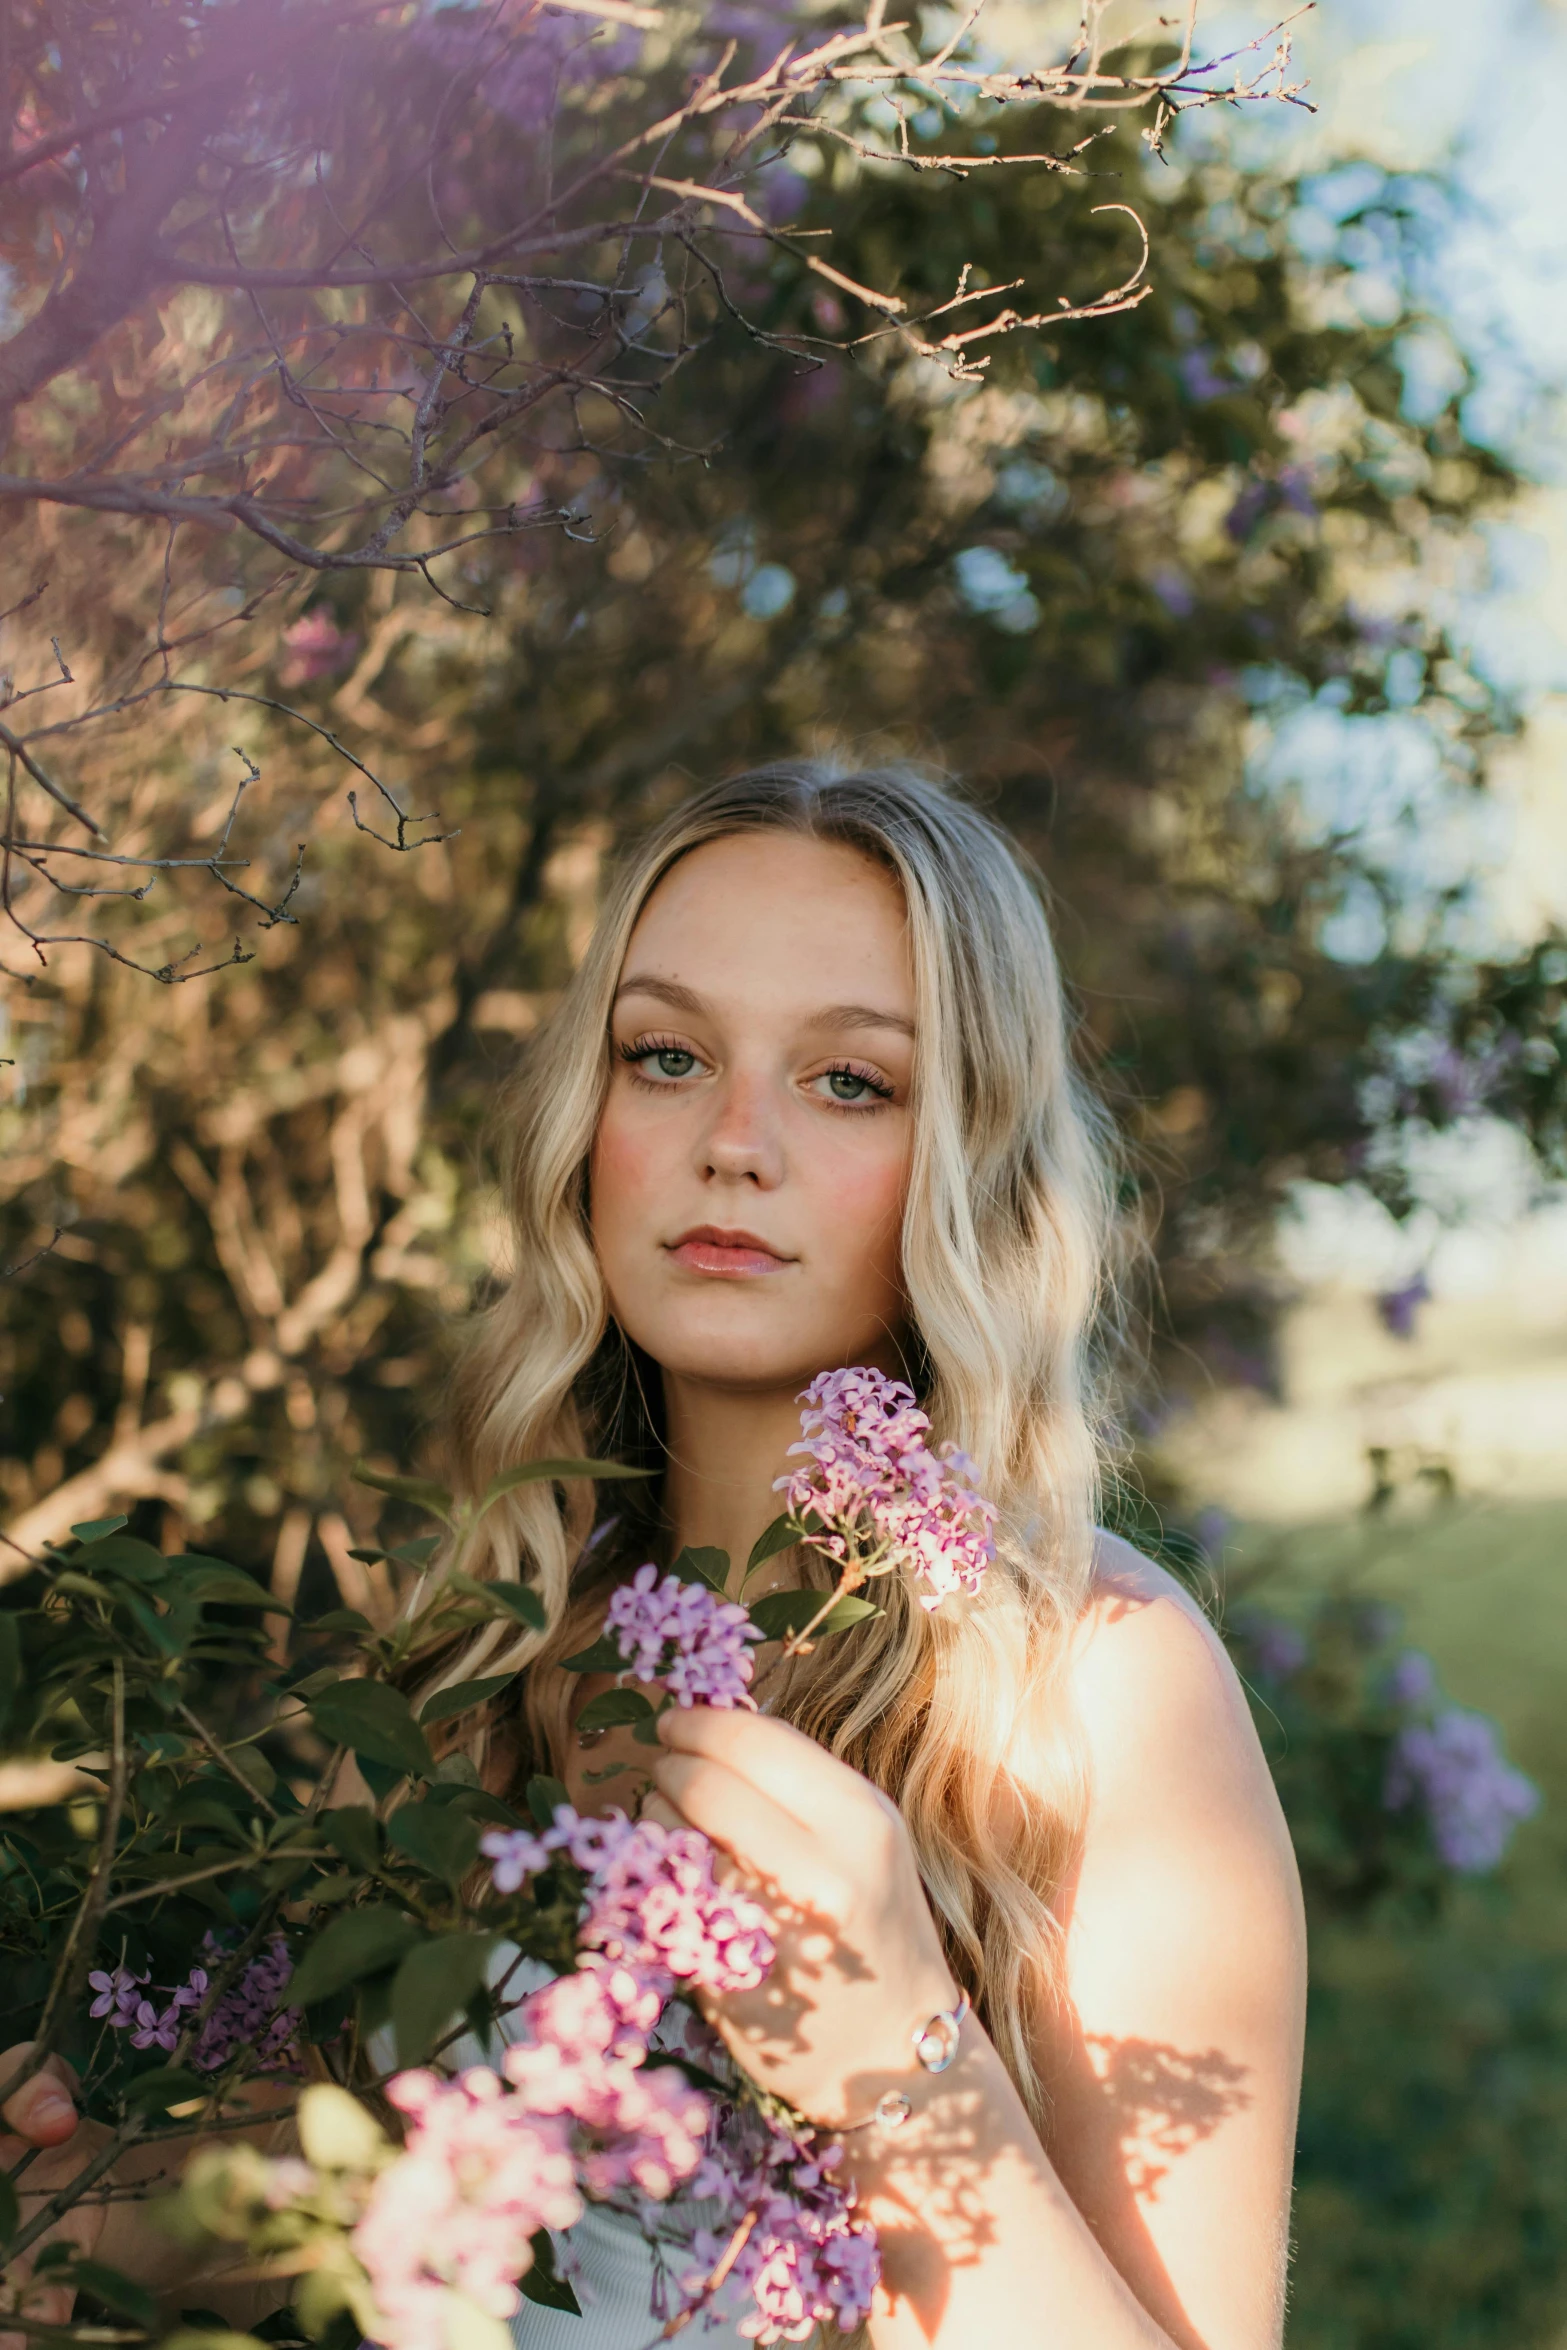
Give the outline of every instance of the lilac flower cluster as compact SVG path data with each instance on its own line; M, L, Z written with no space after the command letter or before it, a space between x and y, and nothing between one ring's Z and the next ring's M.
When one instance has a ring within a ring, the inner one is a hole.
M691 2182L694 2195L720 2197L724 2215L720 2228L699 2231L693 2241L694 2264L679 2280L689 2308L717 2299L733 2303L743 2296L751 2305L735 2326L738 2333L763 2345L804 2338L828 2323L850 2333L866 2319L880 2274L879 2244L874 2226L855 2213L852 2197L833 2175L844 2153L841 2144L819 2146L770 2124L758 2123L727 2132ZM708 2281L745 2223L750 2222L718 2296L709 2296Z
M112 1970L90 1972L89 1985L97 1995L88 2010L92 2017L104 2019L111 2029L130 2031L132 2047L142 2049L155 2046L172 2053L184 2024L184 2011L199 2005L207 1990L206 1972L196 1968L185 1985L156 1987L168 1996L168 2005L161 2007L143 1994L150 1985L150 1970L137 1975L121 1965Z
M1538 1787L1504 1760L1494 1724L1483 1715L1454 1707L1404 1725L1392 1743L1383 1799L1389 1810L1400 1810L1417 1801L1424 1807L1436 1849L1445 1865L1461 1874L1483 1874L1499 1865L1517 1823L1535 1813L1541 1801Z
M663 1995L627 1967L591 1962L529 1994L518 2011L527 2037L506 2051L502 2077L480 2065L447 2082L427 2069L398 2074L386 2093L412 2124L402 2153L377 2178L352 2239L375 2298L385 2350L448 2350L449 2296L454 2290L498 2320L512 2316L521 2303L516 2282L532 2264L531 2238L540 2227L569 2228L583 2214L583 2190L600 2197L627 2187L662 2201L698 2168L711 2116L710 2101L672 2068L643 2069Z
M218 2070L242 2048L251 2049L258 2072L298 2071L303 2020L299 2011L281 2003L294 1969L284 1937L276 1934L222 1993L202 2023L191 2060L197 2068L206 2071ZM208 1968L215 1970L225 1954L220 1940L209 1931L202 1944Z
M825 1529L812 1540L844 1565L857 1565L860 1576L905 1566L927 1587L919 1593L921 1604L932 1609L952 1591L974 1592L995 1553L991 1531L998 1512L975 1488L973 1463L951 1444L933 1451L925 1441L930 1419L916 1407L912 1389L869 1368L853 1367L821 1375L803 1392L802 1439L790 1452L807 1456L801 1466L778 1483L795 1518L812 1512Z
M745 1894L714 1882L712 1845L697 1830L669 1829L651 1820L632 1821L622 1812L585 1820L564 1804L544 1832L489 1830L481 1840L497 1891L512 1893L560 1851L589 1879L579 1938L583 1946L631 1969L664 1998L677 1984L717 1992L752 1989L762 1981L776 1956L763 1909Z
M764 1637L742 1606L725 1600L701 1583L686 1583L648 1563L613 1593L606 1613L606 1631L613 1636L633 1678L647 1682L662 1680L678 1704L687 1707L700 1702L723 1710L752 1703L748 1694L754 1664L746 1646Z
M299 2011L280 2006L281 1995L293 1973L285 1939L279 1934L242 1969L200 2023L190 2061L204 2072L220 2069L243 2047L254 2052L258 2071L269 2072L298 2069ZM184 1985L151 1987L149 1970L138 1975L123 1966L89 1974L89 1984L96 1996L88 2012L114 2029L129 2030L133 2048L174 2052L188 2012L199 2008L208 1997L213 1973L225 1955L221 1943L209 1930L201 1945L206 1964L193 1967ZM149 1987L158 1989L168 2000L162 2007L144 1994Z

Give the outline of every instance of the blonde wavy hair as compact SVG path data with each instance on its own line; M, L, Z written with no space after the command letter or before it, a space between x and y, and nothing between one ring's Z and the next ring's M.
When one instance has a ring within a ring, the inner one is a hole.
M1058 1928L1050 1906L1076 1848L1085 1794L1061 1667L1090 1587L1117 1178L1107 1121L1074 1072L1063 991L1038 882L1000 828L933 780L898 768L850 773L801 762L745 773L688 799L632 850L610 889L590 944L558 1010L532 1043L513 1091L504 1184L515 1248L510 1281L472 1326L455 1381L452 1433L456 1483L471 1494L502 1469L531 1459L585 1454L659 1464L658 1374L614 1326L588 1229L587 1164L609 1074L609 1012L635 921L663 875L698 846L736 833L778 830L849 845L894 874L905 897L916 989L915 1138L902 1237L915 1384L938 1435L964 1447L1000 1512L998 1556L978 1598L926 1613L893 1577L877 1589L886 1611L775 1675L769 1704L897 1799L952 1961L1038 2124L1044 2104L1030 2047L1029 2011L1058 1978ZM619 1518L590 1543L601 1503L583 1482L524 1486L490 1512L475 1573L529 1579L548 1609L542 1636L492 1624L461 1650L423 1659L428 1687L526 1665L515 1706L482 1733L492 1780L558 1766L568 1732L572 1679L558 1663L593 1636L609 1583L668 1544L655 1486L603 1488ZM800 1553L801 1580L825 1585L824 1562Z

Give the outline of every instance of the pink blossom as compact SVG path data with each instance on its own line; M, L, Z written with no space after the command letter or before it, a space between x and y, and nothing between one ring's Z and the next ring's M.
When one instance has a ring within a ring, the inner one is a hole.
M579 1936L585 1945L664 1980L720 1993L754 1988L765 1976L776 1955L765 1911L742 1891L718 1886L713 1878L713 1848L706 1837L692 1829L667 1829L656 1821L635 1821L600 1863L591 1880L587 1914Z
M559 1806L552 1826L536 1836L528 1831L488 1831L481 1840L498 1890L512 1891L556 1852L563 1852L589 1878L579 1939L584 1947L631 1968L667 1993L677 1983L719 1992L752 1988L763 1979L775 1956L765 1911L745 1894L714 1882L712 1845L698 1832L630 1818L618 1810L601 1819L582 1819L568 1806Z
M357 634L342 631L334 615L324 607L318 607L299 618L282 632L282 641L289 651L284 673L289 683L305 683L340 671L351 662L360 642Z
M904 1567L926 1586L918 1595L928 1610L952 1592L974 1592L995 1553L991 1530L998 1512L976 1489L974 1464L950 1443L933 1452L925 1441L930 1419L916 1407L912 1389L869 1368L852 1367L819 1376L803 1394L802 1441L789 1449L806 1461L778 1484L797 1519L813 1513L824 1530L811 1539L844 1565L856 1561L864 1574Z
M527 2111L574 2123L579 2177L589 2192L601 2197L629 2184L660 2201L695 2170L702 2154L712 2108L675 2068L642 2071L651 2032L663 2003L662 1991L629 1966L592 1962L541 1987L521 2003L518 2019L526 2036L508 2049L502 2064Z
M371 2282L387 2350L446 2350L445 2309L453 2291L497 2319L510 2317L521 2303L516 2281L532 2266L531 2238L540 2227L570 2227L582 2213L567 2120L533 2113L488 2067L474 2067L451 2083L426 2070L403 2073L388 2085L387 2096L412 2121L404 2152L378 2176L352 2242Z
M647 1563L613 1593L606 1614L606 1629L614 1636L634 1678L644 1681L662 1680L681 1706L702 1702L723 1709L749 1704L748 1690L754 1666L745 1646L764 1637L743 1607L723 1599L704 1584L684 1582L672 1574L660 1579L657 1567Z

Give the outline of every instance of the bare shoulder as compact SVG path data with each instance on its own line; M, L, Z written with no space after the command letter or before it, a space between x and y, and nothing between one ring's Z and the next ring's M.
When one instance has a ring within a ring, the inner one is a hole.
M1135 1850L1143 1857L1137 1876L1144 1885L1168 1867L1205 1882L1210 1900L1222 1890L1249 1904L1261 1897L1271 1905L1287 1941L1298 1933L1298 1884L1288 1834L1242 1687L1223 1645L1199 1607L1171 1576L1118 1537L1099 1537L1094 1585L1072 1656L1071 1687L1090 1767L1085 1873L1101 1882L1106 1861Z
M1101 1532L1097 1538L1093 1588L1078 1630L1072 1661L1072 1691L1097 1769L1118 1779L1147 1759L1151 1746L1185 1751L1218 1743L1233 1764L1266 1772L1238 1677L1212 1625L1180 1583L1119 1536Z

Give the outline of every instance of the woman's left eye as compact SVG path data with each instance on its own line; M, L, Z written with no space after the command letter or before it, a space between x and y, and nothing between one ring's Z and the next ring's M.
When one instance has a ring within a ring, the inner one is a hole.
M825 1085L827 1092L824 1098L849 1106L891 1099L893 1089L872 1072L847 1065L841 1065L820 1073L812 1083L819 1087Z

